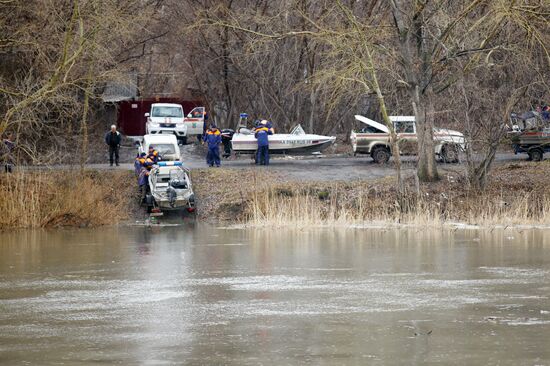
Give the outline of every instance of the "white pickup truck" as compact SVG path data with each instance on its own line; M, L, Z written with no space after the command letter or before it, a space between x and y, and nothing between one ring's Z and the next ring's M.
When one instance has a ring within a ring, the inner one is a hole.
M204 107L198 107L193 109L189 114L187 118L185 118L182 105L170 103L152 103L150 113L144 113L147 119L146 126L146 133L151 135L160 134L174 134L181 144L186 144L189 136L202 135L203 131L204 117Z
M154 149L158 151L163 161L181 161L181 152L176 138L172 135L154 135L152 134L143 136L143 140L138 144L138 153L146 153L147 155L150 146L153 146Z
M374 161L380 164L388 162L391 156L390 136L388 128L383 124L372 120L360 115L356 115L355 119L365 124L365 127L357 131L352 131L350 137L354 154L370 154ZM459 153L465 149L465 138L463 134L457 131L446 129L434 128L433 139L434 137L434 152L443 162L450 163L459 163ZM390 116L399 141L399 146L401 155L416 155L418 148L418 141L415 120L415 116Z

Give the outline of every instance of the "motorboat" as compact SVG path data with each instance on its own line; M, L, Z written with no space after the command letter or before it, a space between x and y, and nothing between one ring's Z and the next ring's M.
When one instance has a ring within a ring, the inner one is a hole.
M178 161L163 161L153 166L148 177L150 191L146 197L146 203L149 211L187 210L189 212L195 212L195 199L192 187L189 169L183 166L182 162Z
M268 136L270 154L306 155L311 153L320 152L327 148L335 142L336 136L327 136L312 134L306 134L301 125L297 125L287 134L276 133ZM232 149L238 154L254 154L257 149L257 140L255 137L254 131L245 127L241 127L232 137Z

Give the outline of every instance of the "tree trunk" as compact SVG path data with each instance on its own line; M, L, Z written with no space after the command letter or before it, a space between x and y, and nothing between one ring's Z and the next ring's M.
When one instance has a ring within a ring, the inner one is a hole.
M432 95L431 86L428 87L425 93L421 94L417 85L413 91L412 101L415 117L418 140L418 161L417 174L420 181L425 182L433 182L439 179L435 156L435 152L433 136L434 120L434 109Z

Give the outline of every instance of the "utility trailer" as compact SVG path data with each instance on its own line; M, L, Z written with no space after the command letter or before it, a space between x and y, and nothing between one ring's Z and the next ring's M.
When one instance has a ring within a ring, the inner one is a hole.
M541 114L535 111L531 111L521 114L511 113L510 120L512 126L509 135L511 139L513 149L515 154L526 153L528 156L528 160L537 161L543 161L545 153L550 152L550 121L543 119Z

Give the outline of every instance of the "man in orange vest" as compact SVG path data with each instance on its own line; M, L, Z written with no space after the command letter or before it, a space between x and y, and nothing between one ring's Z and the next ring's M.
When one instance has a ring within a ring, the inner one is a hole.
M221 133L219 129L215 125L211 125L205 134L204 138L204 142L208 145L208 151L206 159L209 166L212 167L216 164L216 167L220 167L221 161L220 162L219 146L221 142Z

